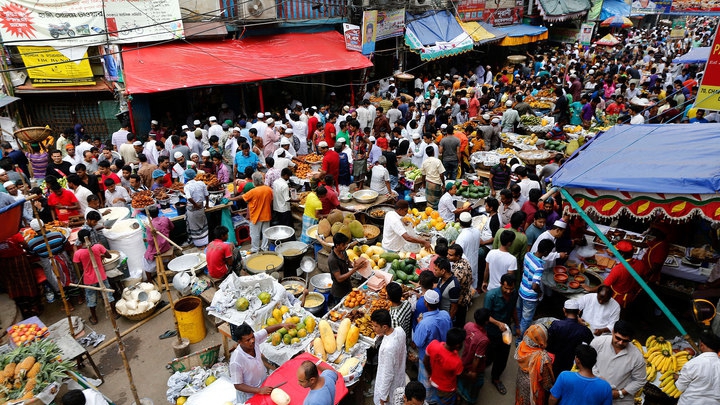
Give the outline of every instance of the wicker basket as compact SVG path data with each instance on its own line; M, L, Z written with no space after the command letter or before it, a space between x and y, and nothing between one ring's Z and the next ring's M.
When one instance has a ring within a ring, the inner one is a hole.
M660 388L650 382L647 382L644 387L643 391L644 395L644 403L647 405L676 405L679 399L673 398L662 392Z
M372 241L376 241L380 234L381 233L380 228L374 225L368 224L364 224L363 227L364 233L364 237L368 239L368 242Z
M542 164L549 162L552 158L555 155L549 151L545 150L527 150L517 152L517 156L524 162L529 165L533 165Z
M44 140L51 134L52 130L48 127L28 127L19 129L14 132L14 136L24 142L29 143L38 143Z
M153 307L140 314L128 315L122 315L129 320L134 321L140 321L152 315L155 311L157 307L155 304Z

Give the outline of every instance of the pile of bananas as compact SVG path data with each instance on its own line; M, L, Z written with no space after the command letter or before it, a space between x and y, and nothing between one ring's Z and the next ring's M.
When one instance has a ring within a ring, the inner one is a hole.
M682 394L675 385L674 371L668 369L660 378L661 382L660 383L660 388L664 393L670 397L674 398L678 398Z

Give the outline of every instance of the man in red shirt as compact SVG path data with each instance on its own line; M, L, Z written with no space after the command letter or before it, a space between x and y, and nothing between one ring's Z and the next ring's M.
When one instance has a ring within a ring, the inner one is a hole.
M329 149L327 142L323 141L318 144L318 146L321 154L323 154L322 165L321 170L318 176L318 179L324 179L325 175L329 175L333 176L334 182L335 185L339 184L339 169L340 161L339 154L333 149Z
M484 373L486 365L486 353L490 342L485 328L489 320L490 312L487 308L480 308L475 311L474 316L474 322L469 322L465 324L464 328L466 335L462 357L463 369L463 374L458 383L458 392L461 398L467 403L473 404L477 402L479 393L484 383Z
M110 253L100 244L92 245L89 250L84 244L74 253L73 262L80 264L83 271L83 283L89 286L100 287L97 274L99 273L102 280L104 288L110 289L102 262L102 258L111 258ZM89 322L94 325L98 323L96 311L98 290L85 289L86 302L91 313ZM83 229L78 232L78 240L85 241L90 235L90 230ZM107 292L107 298L110 303L115 302L111 292ZM114 305L112 305L112 316L118 318L119 316L116 311ZM95 267L89 253L91 249L94 257L94 262L97 267L98 272L95 272Z
M219 226L214 229L215 239L207 246L206 255L208 273L213 279L220 280L225 278L234 264L233 247L227 242L229 232L228 228L224 226Z
M59 183L55 182L48 182L51 192L48 198L48 206L55 208L51 212L54 220L64 221L68 221L71 216L81 215L80 205L74 193L61 187Z
M423 364L427 371L432 386L431 391L430 403L440 403L444 404L456 402L458 377L463 371L463 364L459 354L466 336L465 330L461 328L452 328L447 333L445 344L435 339L431 342L426 349L426 354L423 360Z
M324 127L325 140L328 144L329 148L333 149L335 144L336 138L336 130L335 123L337 120L337 114L331 113L328 118L325 126Z
M619 303L622 308L627 308L630 303L634 300L640 291L640 287L637 282L624 266L622 263L618 263L611 269L610 273L604 281L603 284L611 287L613 294L613 298ZM633 259L633 253L634 247L628 240L622 240L616 246L616 248L622 256L635 271L640 275L645 274L644 263L640 260Z
M114 173L110 169L110 163L107 161L102 161L98 163L98 168L101 175L100 187L103 192L106 190L105 181L107 178L114 180L115 184L120 184L121 182L120 178Z
M606 113L609 115L616 115L621 113L625 111L626 109L624 102L624 98L622 95L618 95L612 103L610 103L606 109Z

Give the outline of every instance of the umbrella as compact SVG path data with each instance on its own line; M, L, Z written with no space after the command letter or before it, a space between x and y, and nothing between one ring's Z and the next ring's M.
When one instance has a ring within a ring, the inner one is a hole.
M600 27L623 28L628 28L634 26L631 20L623 16L615 15L601 22Z
M607 34L602 38L594 43L594 44L602 46L612 46L617 45L620 41L611 34Z

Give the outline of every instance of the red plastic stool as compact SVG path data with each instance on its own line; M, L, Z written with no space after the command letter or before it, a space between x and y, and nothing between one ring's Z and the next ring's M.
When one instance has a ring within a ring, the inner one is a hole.
M34 275L36 280L37 284L41 284L47 281L47 280L46 276L42 267L38 266L33 266Z
M240 245L246 242L251 241L249 226L245 225L240 225L242 226L238 226L236 229L235 228L237 245Z

